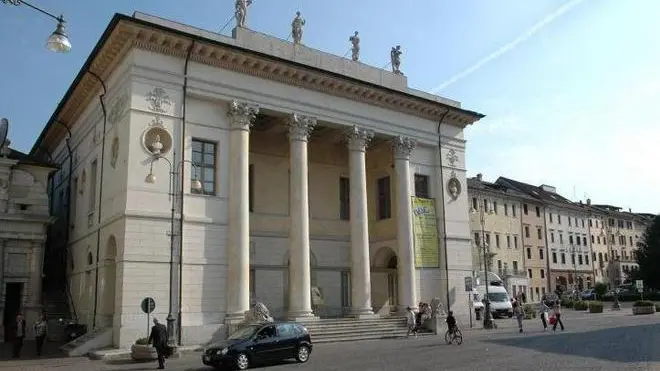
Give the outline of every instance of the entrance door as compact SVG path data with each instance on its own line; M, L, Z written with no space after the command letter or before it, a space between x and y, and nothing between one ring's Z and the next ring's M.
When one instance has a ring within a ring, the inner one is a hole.
M396 312L398 305L398 288L397 271L390 271L388 274L388 300L390 307L390 312Z
M5 303L3 323L4 327L4 336L5 342L11 341L13 335L12 332L14 325L16 316L20 310L21 302L21 296L23 285L23 283L6 283L5 290Z

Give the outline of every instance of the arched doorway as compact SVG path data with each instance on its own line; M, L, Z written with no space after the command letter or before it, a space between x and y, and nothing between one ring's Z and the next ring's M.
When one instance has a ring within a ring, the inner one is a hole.
M394 250L387 246L383 246L377 251L372 260L371 269L371 285L372 305L374 312L383 315L387 315L397 310L398 302L398 282L397 273L398 259Z
M115 235L110 235L107 240L103 257L103 271L101 277L101 281L99 286L101 302L99 315L100 325L107 327L112 326L115 312L116 294L116 268L117 246Z
M289 254L287 251L285 258L285 266L286 268L284 273L283 288L283 294L282 313L278 313L278 311L275 311L274 315L286 316L289 308L289 283L291 278L290 261ZM318 282L317 273L318 262L315 255L310 250L310 287L313 291L315 287L318 288L320 292L321 296L323 296L323 288L320 287ZM316 306L312 305L313 309Z

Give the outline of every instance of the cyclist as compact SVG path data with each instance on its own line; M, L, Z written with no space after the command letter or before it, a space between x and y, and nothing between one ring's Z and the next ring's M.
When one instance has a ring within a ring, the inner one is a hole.
M453 311L449 310L448 313L446 320L447 326L448 326L448 330L450 334L453 334L456 328L456 320L454 316L453 315Z

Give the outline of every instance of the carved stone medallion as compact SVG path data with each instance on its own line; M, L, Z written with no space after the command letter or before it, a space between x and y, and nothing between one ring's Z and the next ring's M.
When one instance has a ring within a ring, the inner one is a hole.
M450 178L447 183L446 188L448 193L453 200L456 200L460 195L462 191L462 186L454 171L452 171Z
M153 111L159 113L167 113L169 110L172 104L171 98L163 88L156 87L146 95L146 99L148 104L148 108Z

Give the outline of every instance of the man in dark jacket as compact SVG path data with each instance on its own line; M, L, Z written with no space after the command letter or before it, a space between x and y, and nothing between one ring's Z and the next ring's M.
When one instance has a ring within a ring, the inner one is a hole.
M167 329L165 325L159 323L156 317L153 320L154 326L152 327L148 342L148 343L153 345L157 352L158 362L158 369L164 369L165 359L165 355L168 346L167 343L168 338Z
M26 330L26 321L20 312L16 315L16 320L13 326L14 341L13 344L13 358L20 358L20 355Z

